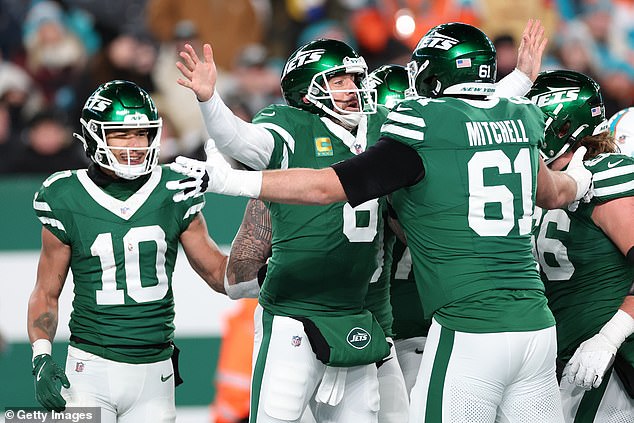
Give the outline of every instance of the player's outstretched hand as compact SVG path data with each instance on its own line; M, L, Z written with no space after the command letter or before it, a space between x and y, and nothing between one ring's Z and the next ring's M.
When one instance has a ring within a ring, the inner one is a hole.
M543 53L547 44L548 39L544 37L544 28L539 20L529 19L523 32L518 52L517 68L525 74L534 82L540 72Z
M261 172L251 172L232 169L230 165L218 151L212 140L208 140L205 146L208 161L204 162L180 156L168 166L173 170L188 177L178 181L169 181L166 185L167 189L179 191L172 197L177 203L202 194L206 192L210 192L234 196L241 196L257 198L261 188Z
M182 60L176 63L176 66L182 74L183 78L178 78L177 83L192 90L196 95L197 99L202 102L208 101L214 94L217 77L217 71L215 63L213 59L213 52L210 44L204 44L203 49L203 60L200 59L194 49L190 44L185 44L183 49L179 54Z

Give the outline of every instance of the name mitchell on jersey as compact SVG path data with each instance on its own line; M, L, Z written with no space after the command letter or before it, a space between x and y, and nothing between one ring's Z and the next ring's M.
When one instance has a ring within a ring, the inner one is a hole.
M469 140L469 146L479 146L490 145L494 143L498 144L505 143L528 143L529 141L527 137L524 125L521 119L510 120L483 122L465 122Z

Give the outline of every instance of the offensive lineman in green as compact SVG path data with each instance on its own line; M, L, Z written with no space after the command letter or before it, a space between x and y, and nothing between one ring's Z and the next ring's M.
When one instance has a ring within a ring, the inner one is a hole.
M201 210L205 203L202 196L177 204L163 185L176 175L167 167L157 166L162 123L151 97L134 83L116 80L100 85L84 104L81 120L83 135L74 134L80 139L93 162L88 169L57 172L45 180L33 203L35 211L42 224L42 246L35 287L30 298L28 310L28 333L33 345L33 372L37 399L46 409L60 411L66 406L101 407L101 422L173 422L175 418L174 389L178 373L171 359L173 355L174 307L171 283L179 242L193 268L214 290L224 293L223 284L226 259L209 236ZM74 295L70 326L71 335L65 372L51 359L51 345L57 326L57 302L70 268L73 276ZM60 381L64 388L60 394Z
M619 154L613 136L608 130L601 93L598 84L586 75L571 71L553 71L540 74L528 95L542 110L547 118L546 138L539 148L550 169L561 170L567 166L575 150L581 146L587 147L585 166L593 173L594 197L591 202L572 209L544 211L536 233L536 248L549 305L557 321L558 361L565 366L560 384L566 421L578 423L614 423L634 420L634 339L630 336L634 331L634 294L631 290L634 279L634 159L627 155Z
M582 198L588 192L591 177L580 161L584 149L580 149L566 172L549 171L539 157L537 145L543 138L544 124L541 111L524 98L491 98L496 67L495 49L489 39L478 29L465 24L454 23L437 26L422 38L410 62L411 85L419 95L429 97L403 101L390 113L381 131L382 139L364 153L324 169L291 169L279 171L251 172L220 168L181 158L171 167L189 177L191 183L181 181L177 195L183 198L199 193L202 181L206 182L204 191L299 204L326 204L347 199L352 206L391 193L394 207L405 232L412 257L416 279L426 315L433 318L419 374L420 395L412 398L422 409L425 422L473 421L478 422L509 421L563 422L563 417L555 370L556 341L554 323L532 255L530 238L534 203L547 208L560 207Z

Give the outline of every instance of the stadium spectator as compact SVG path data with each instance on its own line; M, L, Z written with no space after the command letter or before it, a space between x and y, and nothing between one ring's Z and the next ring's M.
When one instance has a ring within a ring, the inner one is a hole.
M198 32L198 36L203 43L214 43L215 60L219 67L226 71L233 70L237 57L242 48L249 44L262 42L263 33L261 17L251 0L232 0L230 4L222 2L203 0L148 0L146 7L146 15L148 27L157 40L167 42L172 40L177 25L184 21L190 21Z
M67 169L78 169L86 166L89 162L81 146L78 142L73 141L72 132L64 112L52 109L48 109L37 113L28 123L22 134L22 142L16 152L10 168L11 173L27 174L48 174Z

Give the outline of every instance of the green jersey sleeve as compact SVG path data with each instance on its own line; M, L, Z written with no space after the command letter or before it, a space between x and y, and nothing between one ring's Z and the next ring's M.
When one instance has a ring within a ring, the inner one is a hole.
M585 162L586 166L593 174L594 196L594 201L601 203L618 198L626 197L634 195L634 158L620 154L602 154L589 161Z

